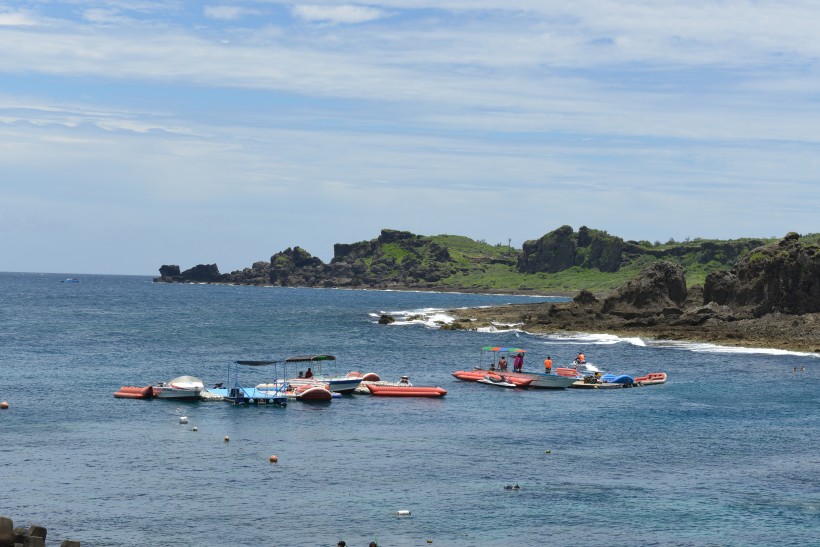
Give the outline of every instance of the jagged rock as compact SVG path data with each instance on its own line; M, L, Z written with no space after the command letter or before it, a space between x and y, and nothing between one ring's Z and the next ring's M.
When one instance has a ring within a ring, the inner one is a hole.
M612 236L603 231L595 230L582 226L576 235L571 226L565 225L543 236L537 241L527 241L523 244L521 256L518 263L519 272L534 274L538 272L555 273L576 266L599 269L604 272L614 272L620 269L625 242L620 238Z
M687 290L683 269L679 264L668 262L660 262L651 265L645 269L637 276L612 293L603 301L603 312L627 318L632 318L657 314L663 314L666 309L680 308L686 300Z
M177 265L162 265L159 270L162 277L176 277L180 276L180 267Z
M589 290L583 289L574 297L573 301L578 304L583 305L597 304L600 301Z
M757 317L770 313L800 314L820 312L820 248L815 245L803 245L799 240L799 235L792 232L779 242L756 248L739 260L730 271L715 272L707 275L704 285L704 302L711 301L734 308L748 308Z
M523 251L518 266L519 271L532 274L538 272L555 273L570 268L575 264L576 246L576 239L572 227L564 225L534 241L525 241L522 248Z
M200 264L184 271L180 275L180 277L185 280L191 282L217 282L222 281L222 277L216 264Z
M271 256L269 275L269 282L274 285L289 286L313 286L319 284L326 276L326 272L330 269L318 257L314 257L307 251L297 246Z
M395 322L395 318L391 316L383 313L378 321L379 324L390 324Z

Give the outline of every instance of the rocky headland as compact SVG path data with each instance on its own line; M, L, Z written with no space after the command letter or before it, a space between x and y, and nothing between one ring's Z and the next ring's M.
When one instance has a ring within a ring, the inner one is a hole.
M481 309L455 310L451 312L458 320L448 328L471 329L492 324L515 324L529 332L542 333L590 332L668 340L699 341L738 346L771 348L820 353L820 248L816 245L803 245L797 233L790 233L781 241L755 248L738 260L731 270L709 273L703 286L687 287L682 266L666 260L652 264L631 280L601 299L584 289L569 303L520 304Z

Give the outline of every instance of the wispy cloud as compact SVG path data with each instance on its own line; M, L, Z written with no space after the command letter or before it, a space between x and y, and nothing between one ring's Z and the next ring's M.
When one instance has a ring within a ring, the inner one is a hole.
M377 20L387 16L386 12L382 10L367 6L349 5L330 6L324 5L296 5L292 7L292 12L295 17L312 22L327 22L337 24L354 24L368 22Z

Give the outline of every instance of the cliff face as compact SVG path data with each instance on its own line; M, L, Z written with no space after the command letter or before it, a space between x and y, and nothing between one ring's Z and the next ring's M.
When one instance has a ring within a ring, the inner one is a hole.
M555 273L576 266L595 268L603 272L617 272L621 265L624 242L621 238L610 236L606 232L595 230L582 226L576 234L570 226L565 225L534 241L526 241L523 245L518 267L519 272L532 274L538 272Z
M804 246L799 240L798 234L790 233L780 242L756 248L737 262L730 271L709 273L704 284L704 301L732 307L750 309L755 316L776 312L788 314L820 313L820 248L815 245Z

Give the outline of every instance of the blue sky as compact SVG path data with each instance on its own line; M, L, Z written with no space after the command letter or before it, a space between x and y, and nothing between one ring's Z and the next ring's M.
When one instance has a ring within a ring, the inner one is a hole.
M0 271L154 274L161 264L217 263L223 272L244 268L296 244L328 262L335 244L373 239L385 227L426 235L448 233L517 246L565 224L601 229L626 239L770 237L819 231L820 179L820 4L809 1L498 0L385 0L365 3L248 1L0 1Z

